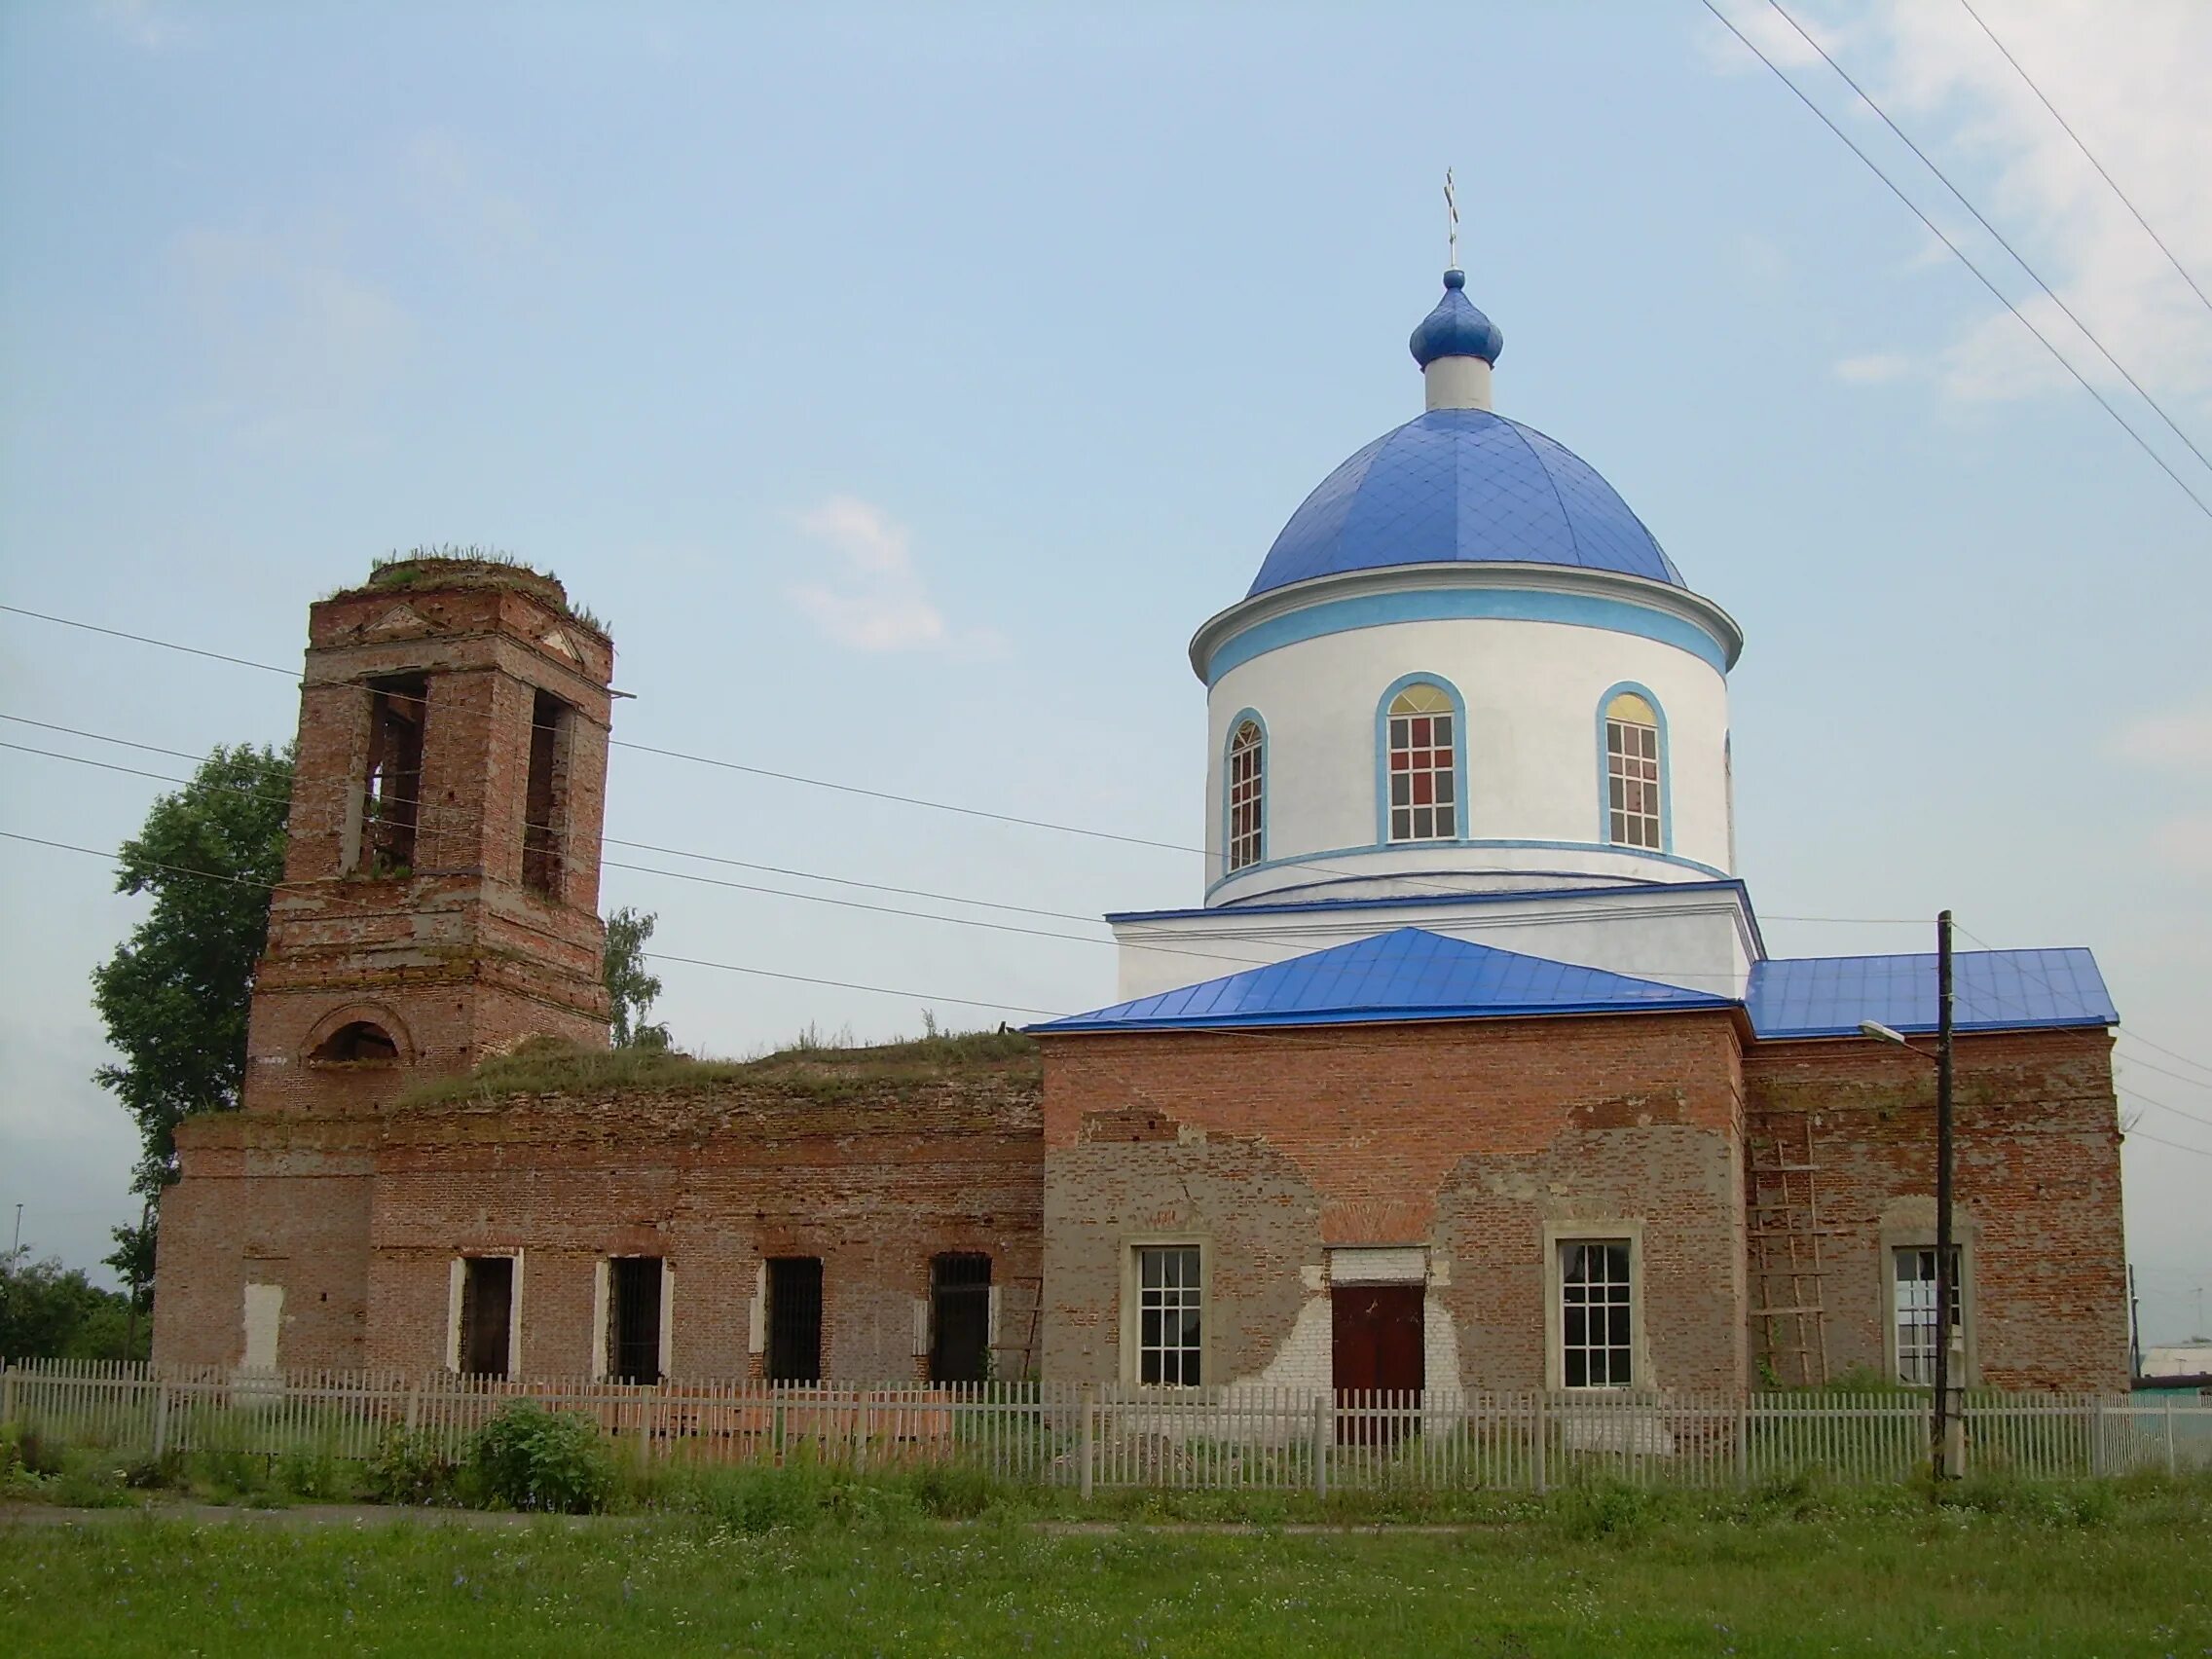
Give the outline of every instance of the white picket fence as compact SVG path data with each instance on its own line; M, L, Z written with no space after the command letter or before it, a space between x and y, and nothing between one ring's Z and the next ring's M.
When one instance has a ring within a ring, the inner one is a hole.
M330 1372L155 1371L144 1364L28 1361L0 1366L0 1422L59 1440L152 1456L173 1451L369 1458L394 1430L415 1431L454 1458L482 1425L514 1399L591 1416L629 1456L724 1462L831 1461L857 1468L958 1463L1010 1481L1067 1486L1298 1490L1471 1487L1532 1491L1591 1477L1697 1489L1746 1486L1811 1470L1853 1484L1899 1480L1928 1460L1929 1399L1912 1393L1614 1394L1341 1393L1240 1387L1158 1391L1054 1383L798 1385L705 1381L643 1386L585 1381L522 1382ZM1975 1393L1967 1397L1968 1462L2035 1478L2098 1477L2138 1470L2212 1469L2212 1400L2201 1398Z

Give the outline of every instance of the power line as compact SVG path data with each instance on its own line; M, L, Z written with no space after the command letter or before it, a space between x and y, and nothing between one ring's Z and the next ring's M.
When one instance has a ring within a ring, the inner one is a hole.
M2162 1138L2138 1129L2123 1131L2124 1137L2141 1139L2162 1146L2212 1159L2212 1149L2200 1148Z
M1771 6L1938 180L2006 251L2166 425L2202 464L2212 468L2212 461L2161 405L2116 357L2064 300L1995 225L1987 218L1931 157L1897 123L1865 90L1792 15L1779 0L1769 0Z
M1206 848L995 813L933 799L856 790L885 800L930 809L980 817L1003 823L1100 838L1218 860L1222 855ZM170 641L0 604L0 611L294 678L291 671L251 659L188 646ZM829 790L854 790L852 785L610 738L610 745L704 765ZM1471 889L1413 872L1378 871L1309 863L1303 867L1316 874L1389 881L1437 893L1441 897L1465 897ZM204 756L2 713L0 719L194 760ZM1765 913L1763 922L1868 925L1925 925L1925 918L1836 917ZM709 855L605 837L608 842L714 862L744 863ZM862 886L873 885L839 877L783 870L768 866L743 866L779 873L797 873L813 879ZM943 896L922 895L985 907L1024 910L1030 908ZM302 684L361 688L362 682L349 680L298 681ZM1065 919L1093 920L1066 912L1038 910L1030 912ZM472 718L489 718L478 711L459 711Z
M652 960L673 962L761 977L966 1006L1059 1017L1063 1012L1006 1002L952 996L934 992L926 993L870 984L803 976L661 952L646 951L640 953ZM152 861L137 861L146 866L181 876L218 881L272 892L293 883L270 883ZM114 853L71 843L0 830L0 838L87 855L117 866L124 862Z
M1962 6L2040 101L2131 214L2208 311L2212 311L2212 301L2167 244L2052 102L1969 0L1961 0Z
M1810 110L1814 113L1969 270L1982 284L2046 350L2198 508L2211 521L2212 505L2197 494L2144 436L1932 218L1843 129L1722 12L1714 0L1700 2Z

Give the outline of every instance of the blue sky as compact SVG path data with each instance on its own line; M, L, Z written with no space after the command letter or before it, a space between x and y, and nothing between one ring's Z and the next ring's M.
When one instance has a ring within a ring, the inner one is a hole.
M2123 1043L2120 1072L2142 1133L2212 1153L2211 523L1828 133L1693 2L1627 7L824 8L39 5L0 18L0 600L283 665L296 662L307 604L391 549L445 540L498 544L556 571L616 633L622 738L1183 845L1200 835L1203 698L1181 654L1195 625L1242 593L1279 524L1338 460L1420 408L1404 337L1436 297L1444 166L1458 169L1470 294L1505 330L1496 401L1597 464L1751 642L1733 682L1741 859L1778 953L1926 948L1932 926L1779 920L1926 917L1946 903L1988 943L2093 945L2132 1033L2199 1063ZM2194 297L1962 13L1899 3L1807 18L2200 444L2212 449L2212 313ZM814 1026L870 1037L989 1015L950 998L1073 1010L1112 1000L1112 950L608 871L606 900L655 908L668 952L922 992L895 998L670 966L662 1011L686 1044L735 1053ZM897 807L618 751L608 832L784 866L1084 914L1197 901L1196 857ZM87 1078L103 1054L85 978L138 914L91 859L0 847L0 1204L25 1203L25 1239L85 1263L128 1209L129 1124ZM1986 15L2194 272L2212 279L2208 14L1990 3ZM0 711L187 750L290 732L286 680L0 615ZM2151 1337L2182 1335L2212 1273L2207 1158L2136 1137L2127 1148L2129 1227ZM0 750L0 828L101 847L129 833L160 785ZM1769 11L1726 5L1887 163L1899 154ZM2210 500L2212 476L2064 332L2094 379ZM1964 219L1924 174L1903 174L1946 228Z

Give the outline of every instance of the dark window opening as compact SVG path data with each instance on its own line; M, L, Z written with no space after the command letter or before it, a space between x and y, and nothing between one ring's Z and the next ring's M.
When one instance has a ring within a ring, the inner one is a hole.
M986 1380L989 1367L989 1309L991 1285L991 1259L982 1253L943 1253L933 1258L931 1296L931 1342L929 1357L929 1380L936 1382L975 1382Z
M767 1310L769 1328L766 1371L769 1382L809 1383L822 1381L823 1263L819 1258L772 1258L768 1263Z
M505 1378L510 1374L510 1344L515 1266L511 1257L465 1258L463 1264L458 1369L464 1375Z
M400 1058L397 1042L384 1029L369 1021L353 1021L337 1030L313 1051L311 1059L320 1063L394 1063Z
M426 682L422 675L371 682L372 697L364 782L361 867L378 874L411 870L416 861L426 706Z
M538 691L534 699L525 807L523 880L527 887L549 896L559 894L566 837L568 731L571 709L549 693Z
M612 1258L608 1264L608 1358L609 1379L619 1382L648 1384L659 1382L662 1376L660 1361L663 1311L662 1303L663 1260L657 1257Z

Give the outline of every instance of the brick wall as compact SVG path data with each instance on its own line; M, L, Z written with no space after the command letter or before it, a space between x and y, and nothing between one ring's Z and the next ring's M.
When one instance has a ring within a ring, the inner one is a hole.
M2126 1296L2118 1122L2108 1033L2059 1030L1962 1036L1956 1044L1954 1228L1964 1249L1971 1378L1996 1387L2120 1390L2127 1382ZM1830 1372L1856 1366L1887 1374L1890 1305L1882 1259L1897 1246L1933 1244L1935 1234L1935 1069L1929 1060L1877 1041L1851 1040L1759 1044L1745 1058L1751 1135L1797 1147L1811 1123L1821 1222L1837 1231L1823 1239L1825 1323Z
M838 1379L920 1379L927 1357L915 1354L916 1309L928 1297L932 1256L943 1250L987 1253L998 1293L997 1374L1012 1377L1033 1368L1029 1347L1040 1264L1041 1118L1031 1065L958 1078L612 1092L592 1099L558 1095L398 1108L319 1119L231 1117L197 1124L184 1179L165 1205L157 1343L168 1362L239 1364L244 1283L287 1284L281 1364L442 1369L447 1359L452 1264L460 1254L520 1254L520 1370L535 1376L584 1376L592 1368L595 1267L608 1255L661 1256L670 1264L673 1376L759 1376L763 1359L751 1341L762 1260L781 1254L823 1258L825 1375Z
M1291 1345L1311 1339L1331 1246L1423 1245L1429 1252L1428 1318L1449 1317L1453 1344L1429 1351L1455 1354L1458 1376L1429 1376L1430 1384L1521 1389L1544 1384L1546 1231L1611 1235L1625 1222L1641 1233L1648 1381L1665 1387L1737 1386L1745 1375L1738 1037L1727 1014L1462 1022L1272 1033L1161 1033L1046 1038L1046 1374L1107 1381L1122 1375L1120 1286L1128 1240L1180 1235L1207 1241L1213 1268L1207 1361L1213 1380L1310 1381L1315 1362Z

